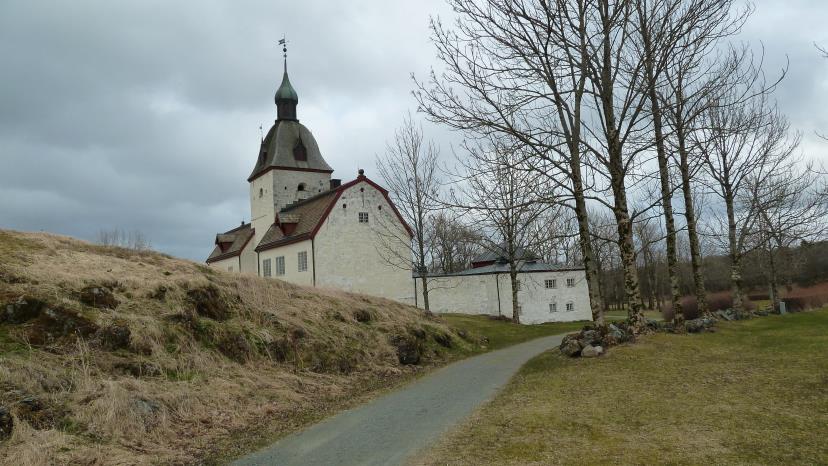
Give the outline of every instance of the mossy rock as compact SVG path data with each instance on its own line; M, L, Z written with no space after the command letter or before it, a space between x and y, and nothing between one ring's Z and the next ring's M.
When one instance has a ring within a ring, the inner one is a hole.
M25 323L39 317L42 311L47 307L47 303L39 299L27 296L22 296L11 302L6 304L0 313L0 322L7 322L13 324L20 324Z
M89 306L101 309L114 309L118 306L119 302L114 296L111 287L99 285L91 285L83 288L80 292L79 298L81 302Z
M37 318L32 321L30 326L25 330L30 344L40 346L58 343L64 338L71 337L89 338L98 331L98 325L80 312L58 307L47 307L42 310Z
M409 334L398 334L390 336L389 343L395 348L399 363L405 365L415 365L420 363L423 350L423 345L417 338Z

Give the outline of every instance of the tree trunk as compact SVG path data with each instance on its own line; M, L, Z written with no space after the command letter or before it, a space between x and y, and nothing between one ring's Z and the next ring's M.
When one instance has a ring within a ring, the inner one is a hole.
M592 245L587 214L587 210L580 170L580 154L576 151L572 151L571 164L573 188L576 206L575 210L579 231L579 241L582 253L593 321L600 326L604 326L604 301L601 295L599 272L600 267L596 260L595 253Z
M645 329L646 323L641 307L642 302L640 292L639 282L635 260L635 249L632 236L632 223L628 211L626 195L623 179L619 179L617 175L613 172L612 186L615 199L615 205L614 212L617 224L619 248L622 267L624 276L625 294L628 307L628 318L636 334Z
M514 323L520 323L520 311L518 299L518 288L519 284L517 276L517 268L514 262L510 261L510 268L509 273L511 285L511 295L512 303L513 315L512 319Z
M703 273L700 246L697 230L697 223L690 176L689 155L686 146L686 136L681 122L679 122L676 134L680 159L680 172L682 180L682 186L691 260L691 264L698 310L701 315L706 316L710 315L707 299Z
M427 311L430 311L429 296L428 285L428 281L427 276L423 275L421 277L423 300L424 309Z
M684 330L684 318L681 303L681 295L678 281L676 235L672 205L672 190L670 184L668 159L663 132L663 119L656 88L656 78L654 66L654 52L648 25L639 3L639 23L644 45L645 58L644 62L647 80L647 88L653 125L661 189L661 200L667 236L666 240L667 268L673 314L673 326L676 331Z
M768 251L769 261L769 270L770 274L769 278L770 296L772 309L777 312L780 308L779 304L781 300L780 300L778 288L779 281L778 272L776 265L776 261L774 257L774 249L769 240Z
M735 210L733 197L729 190L726 190L725 200L728 220L728 234L730 267L731 289L734 310L739 314L743 314L745 310L743 302L741 268L741 255L738 244L736 231L737 227L735 219Z

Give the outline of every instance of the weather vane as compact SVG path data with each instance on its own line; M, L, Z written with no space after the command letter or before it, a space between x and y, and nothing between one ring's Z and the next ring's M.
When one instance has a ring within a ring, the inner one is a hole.
M286 60L287 52L287 45L286 47L287 41L284 34L283 33L283 38L278 41L278 44L282 46L283 56Z

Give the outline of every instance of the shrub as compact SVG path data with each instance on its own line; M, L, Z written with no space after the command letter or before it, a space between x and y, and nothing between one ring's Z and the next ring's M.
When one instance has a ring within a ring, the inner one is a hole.
M707 298L709 311L714 312L720 310L731 309L733 306L732 294L729 290L715 293L708 294ZM698 307L696 296L684 296L681 302L685 319L690 320L701 317ZM662 307L661 311L663 318L668 321L672 320L674 316L670 303L668 302ZM746 296L744 302L745 310L754 310L756 305Z
M802 294L798 293L795 295L782 299L785 303L787 312L798 312L821 307L828 304L828 293Z

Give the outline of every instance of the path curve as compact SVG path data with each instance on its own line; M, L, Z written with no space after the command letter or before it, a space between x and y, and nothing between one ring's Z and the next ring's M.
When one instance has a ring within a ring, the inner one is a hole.
M295 434L291 434L268 447L234 462L235 466L266 465L290 466L295 465L386 465L401 464L421 449L434 443L440 436L472 413L478 406L491 398L517 371L526 361L544 351L560 344L563 334L537 339L456 362L439 369L404 387L358 407L341 413Z

